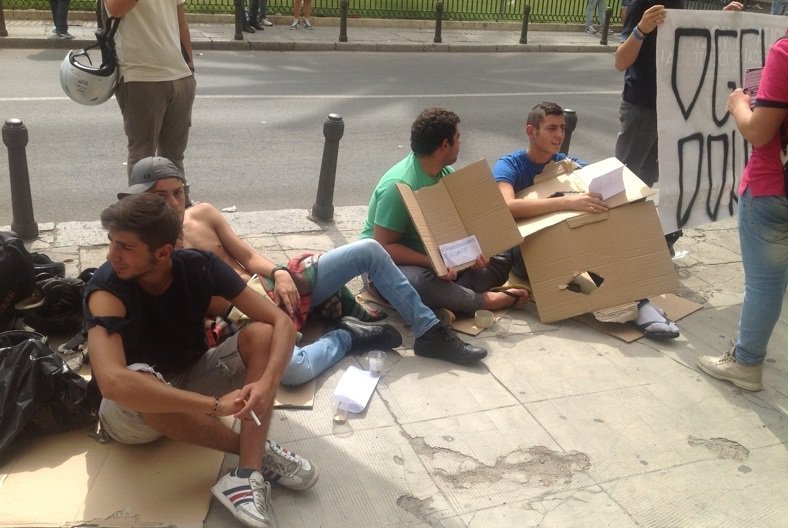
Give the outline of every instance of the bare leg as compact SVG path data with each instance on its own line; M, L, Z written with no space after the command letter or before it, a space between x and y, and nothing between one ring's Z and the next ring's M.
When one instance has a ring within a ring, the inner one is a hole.
M273 336L273 327L266 324L255 323L245 326L238 338L238 349L246 368L245 384L255 382L261 378L268 365L271 343ZM261 469L268 431L273 411L273 400L269 402L268 407L255 409L261 424L260 426L250 420L241 421L241 427L239 447L239 467Z
M201 414L167 413L149 413L144 415L146 422L164 435L175 440L191 443L239 455L239 467L260 470L265 449L265 444L273 409L273 402L265 409L254 409L262 425L258 426L252 421L246 420L241 422L240 436L215 418ZM238 349L246 368L244 385L259 380L267 367L273 330L271 326L259 323L252 323L242 329L238 337Z

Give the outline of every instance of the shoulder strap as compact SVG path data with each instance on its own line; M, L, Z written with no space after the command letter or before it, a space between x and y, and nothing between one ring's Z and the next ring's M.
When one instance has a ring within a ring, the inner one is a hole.
M95 35L102 54L102 66L115 65L116 61L114 37L117 31L121 18L117 18L109 17L103 27L96 32Z

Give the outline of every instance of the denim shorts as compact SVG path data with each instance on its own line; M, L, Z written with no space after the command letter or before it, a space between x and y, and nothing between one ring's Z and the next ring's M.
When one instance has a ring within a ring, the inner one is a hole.
M183 372L168 381L152 367L146 364L138 363L127 366L131 370L149 373L156 376L160 381L174 387L206 395L223 395L243 385L246 369L239 352L237 344L238 334L234 334L216 347L208 350L198 361ZM140 412L122 406L111 400L104 398L100 404L99 413L102 428L112 439L125 444L145 444L156 440L163 435L149 425Z

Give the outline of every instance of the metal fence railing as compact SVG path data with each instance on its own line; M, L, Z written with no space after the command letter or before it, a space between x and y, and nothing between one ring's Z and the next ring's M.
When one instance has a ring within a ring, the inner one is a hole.
M475 21L521 21L525 3L530 5L530 22L541 23L583 24L585 17L586 0L444 0L444 20ZM436 0L349 0L348 14L349 18L434 19ZM234 0L186 0L187 11L192 13L233 14ZM340 17L340 0L313 0L313 16ZM4 9L32 9L49 10L48 0L3 0ZM268 14L288 15L292 13L292 0L268 0ZM718 9L728 0L684 0L687 9ZM96 0L71 0L70 10L95 11ZM607 4L612 10L611 22L620 23L620 10L621 0L608 0Z

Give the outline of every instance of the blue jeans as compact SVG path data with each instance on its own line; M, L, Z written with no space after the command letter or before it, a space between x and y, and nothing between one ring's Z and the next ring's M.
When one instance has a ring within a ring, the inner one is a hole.
M752 197L748 189L739 199L738 223L743 266L745 274L745 291L735 348L736 359L742 364L750 366L761 364L766 356L769 339L780 315L788 282L788 198L781 196Z
M771 7L771 14L776 15L781 15L785 13L785 9L788 4L788 0L773 0Z
M348 331L339 329L324 334L316 341L303 347L295 347L290 362L282 376L281 383L285 385L300 385L316 377L343 358L349 351L351 347L351 337Z
M49 0L50 7L52 14L56 32L60 33L64 33L68 31L68 20L67 20L69 8L70 0Z
M315 278L310 306L315 307L327 299L352 279L366 273L377 289L397 311L416 337L420 337L429 329L439 323L434 313L423 304L419 296L382 246L372 238L352 242L322 254L316 264ZM350 334L344 330L337 330L320 337L318 341L304 347L296 347L292 359L283 376L282 382L288 386L303 383L315 377L344 357L350 349L351 343Z
M600 26L604 21L605 11L607 7L605 0L588 0L586 8L585 19L585 26L588 27L592 25L595 12L597 13L597 19Z

